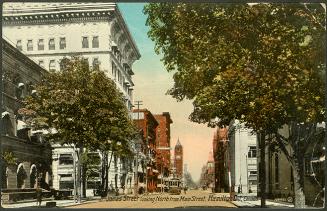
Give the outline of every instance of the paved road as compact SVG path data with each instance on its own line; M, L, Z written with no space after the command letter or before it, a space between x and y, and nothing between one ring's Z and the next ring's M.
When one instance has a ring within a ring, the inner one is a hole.
M112 197L107 201L105 200L97 202L91 203L72 206L66 208L173 208L196 207L210 207L214 208L221 207L228 207L232 208L237 206L228 201L228 194L214 194L214 195L207 191L199 190L189 190L186 194L182 193L181 195L157 194L140 195L139 197L129 196L123 196L116 198Z

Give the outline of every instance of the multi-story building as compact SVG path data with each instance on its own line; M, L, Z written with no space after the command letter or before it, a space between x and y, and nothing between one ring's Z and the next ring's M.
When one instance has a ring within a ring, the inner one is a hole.
M157 188L157 179L159 171L156 168L156 131L158 123L151 112L146 109L133 109L133 119L136 125L140 130L142 142L141 147L141 153L145 155L146 159L139 162L144 168L142 168L143 172L138 172L138 177L144 178L146 182L146 191L150 192L154 192Z
M230 161L231 182L231 186L234 187L234 191L238 193L246 193L257 192L257 136L253 133L251 129L247 128L237 120L232 121L228 129L229 142L228 147L228 152L230 157Z
M49 143L44 140L37 132L33 130L24 115L22 109L24 105L23 102L26 96L35 94L35 90L33 86L40 81L47 72L33 61L27 57L2 38L2 65L3 73L2 77L1 108L1 155L4 159L1 167L2 179L1 183L2 185L1 191L2 199L4 203L15 199L16 195L12 193L30 192L39 185L39 187L49 190L52 184L51 157L51 147ZM22 197L33 198L35 195L22 194Z
M61 70L60 63L61 59L74 56L80 56L87 60L91 66L97 66L106 73L108 77L115 81L117 87L123 94L126 106L131 111L133 104L133 85L132 77L133 73L132 68L133 63L141 57L138 49L116 4L112 3L45 3L3 3L2 31L4 39L15 45L17 49L21 51L28 57L32 59L47 70ZM123 171L120 171L124 166L125 161L115 154L114 165L111 165L109 173L109 181L115 180L119 189L125 178ZM57 158L71 154L72 148L67 146L65 151L61 146L53 155L53 172L59 172ZM70 177L70 173L65 172L59 177L65 180ZM55 188L59 188L60 182L55 182Z
M225 127L221 128L217 128L217 130L214 134L213 143L213 149L214 163L215 173L214 188L214 192L228 192L229 190L228 177L229 167L228 150L227 152L228 142L228 127Z
M160 183L165 179L163 178L168 178L171 172L170 171L172 165L171 160L170 150L171 146L170 141L170 126L173 122L170 116L169 112L163 112L162 114L158 114L154 115L155 118L159 124L157 128L156 135L157 133L156 142L156 157L157 169L160 173L158 177L161 179L157 182Z
M174 152L174 156L176 171L176 176L179 178L183 178L183 147L180 142L178 138L176 145L175 146Z

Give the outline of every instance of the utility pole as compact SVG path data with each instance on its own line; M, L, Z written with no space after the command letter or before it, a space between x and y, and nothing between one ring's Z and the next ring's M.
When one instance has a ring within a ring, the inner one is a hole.
M139 152L138 145L140 143L136 143L139 142L135 140L136 157L135 168L134 188L135 196L139 195L138 194L138 156ZM137 119L139 122L139 110L141 105L143 105L142 102L144 101L139 100L137 101L135 101L135 103L137 107Z

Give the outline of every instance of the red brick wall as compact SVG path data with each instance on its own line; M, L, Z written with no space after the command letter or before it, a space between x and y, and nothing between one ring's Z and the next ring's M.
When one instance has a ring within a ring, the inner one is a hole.
M156 138L156 146L159 147L170 147L170 125L172 122L169 116L162 114L158 114L160 115L154 115L154 116L159 124L159 125L156 130L157 137ZM159 150L157 149L156 151L159 156L157 156L157 168L161 173L161 169L165 168L169 169L170 165L170 150Z

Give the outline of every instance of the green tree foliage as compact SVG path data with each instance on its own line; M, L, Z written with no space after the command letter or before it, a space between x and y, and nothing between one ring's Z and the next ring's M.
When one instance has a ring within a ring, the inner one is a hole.
M74 144L78 146L82 146L92 150L107 150L111 149L113 143L122 142L121 147L126 147L124 150L120 149L124 153L128 152L128 141L132 139L135 130L132 121L128 116L128 112L123 100L123 96L118 90L114 82L107 77L104 72L99 70L98 68L90 69L88 64L83 58L74 57L71 59L63 59L61 63L61 71L50 71L44 79L36 88L36 95L26 98L26 104L25 113L29 114L31 124L38 129L55 129L55 133L49 133L47 138L51 141L63 144Z
M14 153L10 151L6 151L2 154L2 158L4 162L4 166L9 165L15 165L17 160L13 154Z
M145 6L144 11L148 16L147 24L150 28L148 35L155 43L155 51L163 56L162 60L168 71L174 71L174 87L167 92L179 101L185 98L193 100L194 110L190 116L191 121L202 123L206 123L210 126L221 125L227 125L234 119L238 119L257 132L265 130L268 134L275 133L285 124L290 126L291 135L287 138L279 137L280 146L284 148L289 144L294 150L295 155L286 155L297 170L301 169L298 159L303 151L299 150L297 144L300 139L296 138L302 129L310 130L301 139L309 143L311 131L315 131L315 124L324 120L325 110L325 55L326 40L325 9L319 4L188 4L153 3Z

